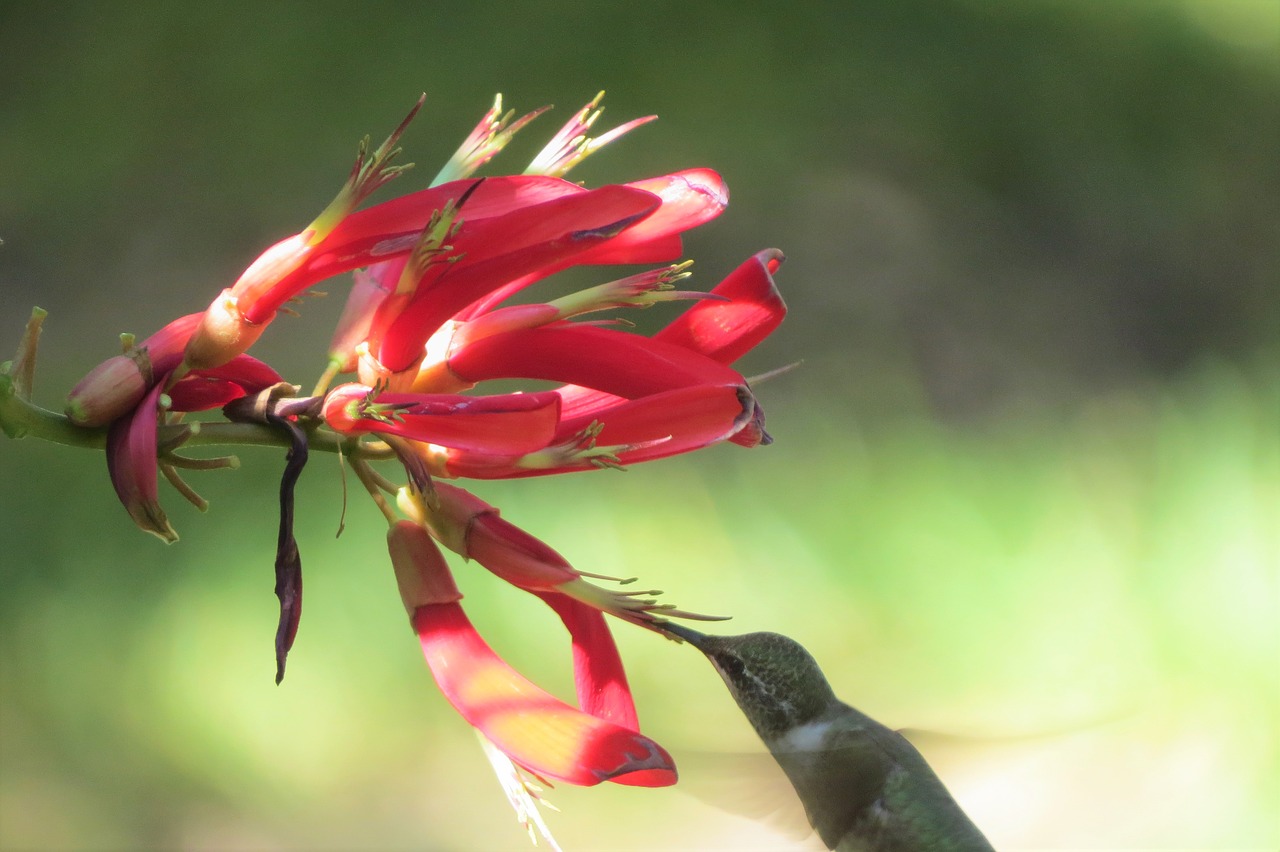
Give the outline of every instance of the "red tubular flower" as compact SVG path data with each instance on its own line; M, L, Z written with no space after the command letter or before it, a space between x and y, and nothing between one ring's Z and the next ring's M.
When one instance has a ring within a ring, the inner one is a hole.
M678 780L674 764L666 750L625 723L634 721L634 711L619 707L616 691L600 690L592 705L601 715L576 709L542 690L506 664L479 635L459 605L461 597L437 548L420 525L404 520L393 525L387 537L402 596L431 671L446 698L465 719L518 765L546 778L588 786L604 781L637 786L667 786ZM593 620L566 606L566 623L576 627L575 640L587 641L595 634ZM618 683L598 665L584 667L586 683Z
M408 254L436 215L465 196L465 227L457 233L461 243L455 257L465 260L469 231L481 231L486 221L573 196L608 190L619 196L619 186L591 191L558 178L535 175L520 175L456 181L413 193L346 216L326 231L315 226L275 244L254 262L234 285L221 293L208 308L186 350L186 363L194 369L221 365L253 344L284 303L316 283L335 275ZM510 240L520 230L506 228L494 247L510 252ZM578 230L589 230L609 223L596 222ZM578 247L584 251L599 239ZM627 190L638 196L644 190Z
M652 600L657 591L620 592L591 581L612 579L577 570L552 547L503 519L496 507L434 477L523 477L643 462L727 441L751 447L768 441L759 404L735 362L774 331L786 310L773 281L782 253L767 249L744 262L708 294L676 289L690 262L680 262L683 232L720 215L729 193L718 173L700 168L591 190L560 177L591 151L653 118L629 121L594 139L587 132L599 117L598 97L572 118L522 176L470 177L542 110L515 119L496 102L430 187L357 211L369 194L404 170L391 164L404 123L372 153L362 147L350 176L332 203L309 226L269 248L202 313L181 318L86 376L69 397L68 413L79 425L108 426L108 465L118 496L138 525L168 541L177 538L158 502L157 475L161 471L190 497L172 466L195 463L167 455L180 440L156 447L169 411L203 411L270 388L255 408L235 404L224 413L233 420L255 417L290 435L290 464L282 481L277 588L287 629L302 568L292 530L292 490L317 424L353 438L352 465L392 523L387 544L402 599L433 675L450 704L505 758L497 758L515 778L511 762L538 776L578 784L671 785L677 778L668 752L640 733L636 708L606 614L652 629L666 617L704 618ZM547 603L571 635L577 708L543 691L502 661L471 625L438 543ZM295 399L273 369L245 354L279 311L316 282L353 270L356 282L329 348L329 364L314 393L322 394L338 373L357 373L361 384L343 384L317 398ZM505 304L513 295L573 265L669 264L541 303ZM694 302L662 330L646 338L606 314L678 299ZM368 465L382 450L364 437L381 438L405 466L412 484L397 493L402 522L381 492L389 483ZM484 381L552 381L556 389L525 393L465 394ZM508 778L519 811L529 805L527 786Z
M330 427L345 434L380 433L485 453L520 453L533 452L546 446L554 435L559 419L559 396L553 392L474 397L442 394L378 394L366 385L348 384L335 389L326 397L322 415Z
M736 269L710 292L722 300L699 302L654 336L658 340L697 352L725 364L732 364L761 342L779 326L785 316L786 308L773 279L785 258L778 249L766 249L755 254Z
M697 302L666 327L655 334L654 339L692 351L726 365L731 365L771 334L785 317L786 309L772 276L780 267L784 257L778 249L765 249L744 262L710 292L719 299ZM570 419L600 408L609 398L601 391L583 387L567 387L560 390L563 402L563 417Z
M624 185L655 194L663 204L654 213L609 241L575 258L578 265L605 264L642 264L659 263L679 258L683 250L682 233L709 221L724 211L728 202L728 188L717 173L708 169L691 169ZM560 270L552 268L506 284L459 314L459 319L470 319L480 316L539 279Z
M737 437L752 421L756 406L746 385L700 385L663 392L632 401L602 395L599 399L614 400L589 413L562 420L552 443L543 450L519 456L473 452L433 446L426 450L428 468L438 476L483 479L526 477L625 465L677 455Z
M542 379L580 385L629 399L667 390L698 385L744 384L741 374L715 360L679 346L607 328L565 324L548 327L521 329L483 339L456 351L449 359L449 370L471 383L500 378Z
M545 692L506 665L479 636L457 602L419 607L411 620L428 663L442 691L458 712L517 764L543 777L589 787L604 781L633 786L659 787L672 785L678 780L674 762L666 751L654 741L623 726L574 708Z

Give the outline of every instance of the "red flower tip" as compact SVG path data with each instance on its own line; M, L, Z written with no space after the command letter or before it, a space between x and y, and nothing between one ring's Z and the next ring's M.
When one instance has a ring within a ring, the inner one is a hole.
M431 671L446 698L463 717L515 763L542 777L588 787L605 781L634 786L669 786L678 780L672 757L657 743L631 729L574 708L539 688L500 659L478 634L457 602L421 606L412 615L412 623Z
M657 333L654 338L698 352L724 364L732 364L761 342L779 326L786 314L786 307L772 277L785 259L778 249L766 249L749 258L710 292L723 300L697 303L668 326Z
M729 199L728 189L720 175L710 169L696 168L649 179L628 183L627 186L651 192L661 198L662 204L655 214L609 243L596 248L580 261L585 264L610 263L650 263L670 261L682 253L681 234L718 216L727 206Z

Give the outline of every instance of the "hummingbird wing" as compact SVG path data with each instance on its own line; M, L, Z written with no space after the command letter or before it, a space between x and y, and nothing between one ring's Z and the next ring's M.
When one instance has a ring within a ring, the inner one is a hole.
M814 848L821 848L806 817L803 806L790 782L771 755L764 752L711 752L695 750L681 750L678 755L681 774L678 789L721 811L759 821L778 834L798 843L808 839Z

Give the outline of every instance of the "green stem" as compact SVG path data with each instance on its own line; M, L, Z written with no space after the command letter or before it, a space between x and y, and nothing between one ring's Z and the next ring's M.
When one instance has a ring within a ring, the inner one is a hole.
M80 427L63 415L43 408L30 401L40 331L47 312L37 307L33 309L14 360L0 364L0 430L13 439L29 436L67 446L98 450L105 450L108 430L104 427ZM288 436L259 423L193 421L181 424L161 425L157 438L157 447L252 446L290 447ZM376 460L394 458L394 450L384 445L365 445L357 438L342 436L328 430L320 430L320 421L302 414L307 409L295 408L300 427L306 431L310 449L346 455L355 459Z
M107 432L106 428L88 428L75 425L65 416L45 409L20 396L14 386L14 378L7 371L0 371L0 428L11 438L32 437L67 446L98 450L105 449ZM185 448L208 446L255 446L288 447L288 441L283 434L260 424L192 421L182 424L159 427L158 442L162 445L183 430L190 429L192 433L181 445ZM333 453L342 452L349 456L371 460L392 458L395 454L388 448L369 448L354 440L319 428L318 422L303 426L308 431L310 449Z
M0 371L0 428L11 438L18 439L28 435L60 444L91 449L105 449L107 430L103 428L86 428L77 426L64 416L40 407L19 395L13 376L6 371Z

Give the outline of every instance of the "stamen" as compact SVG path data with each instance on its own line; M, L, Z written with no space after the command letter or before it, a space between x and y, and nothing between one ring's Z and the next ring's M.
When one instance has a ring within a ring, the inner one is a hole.
M545 106L526 114L513 122L514 110L502 112L502 96L499 92L495 97L493 105L450 159L430 183L431 187L468 177L490 160L506 146L518 131L551 107Z

